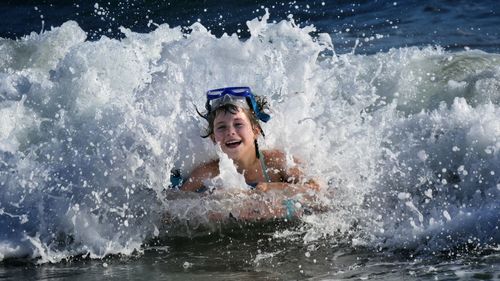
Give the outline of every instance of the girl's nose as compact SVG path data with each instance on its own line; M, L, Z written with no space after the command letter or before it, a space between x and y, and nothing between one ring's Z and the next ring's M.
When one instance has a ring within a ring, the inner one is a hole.
M227 131L227 135L231 135L235 134L236 130L234 126L229 126Z

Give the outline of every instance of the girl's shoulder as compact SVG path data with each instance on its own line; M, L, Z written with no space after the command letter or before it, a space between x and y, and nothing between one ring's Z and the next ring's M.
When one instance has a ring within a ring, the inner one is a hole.
M213 174L218 174L219 165L218 164L219 160L211 160L211 161L203 163L198 166L191 172L191 176L200 176L202 177Z
M279 163L286 164L287 160L289 162L293 162L295 164L301 164L302 162L301 160L293 155L285 153L284 151L277 149L272 149L268 150L263 150L261 151L264 155L267 163L268 159L270 161Z
M193 169L188 179L184 183L181 189L189 191L194 191L199 188L203 186L203 180L214 177L219 174L219 169L218 160L213 160L202 164Z
M285 157L285 153L282 151L278 149L269 149L267 150L263 150L261 151L266 159L284 159Z
M281 150L274 149L272 150L265 150L261 152L264 154L266 164L268 167L277 170L285 182L295 182L299 179L303 177L303 174L300 167L301 161L292 155L286 153Z
M278 149L272 149L268 150L262 150L261 152L264 156L266 164L269 166L276 168L283 168L286 163L286 154L282 151Z

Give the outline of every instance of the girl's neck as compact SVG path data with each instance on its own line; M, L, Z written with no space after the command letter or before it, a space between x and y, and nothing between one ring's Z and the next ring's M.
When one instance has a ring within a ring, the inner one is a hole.
M249 182L258 182L262 180L262 176L263 172L261 170L260 162L258 158L255 156L243 163L235 161L235 163L237 167L237 171L245 177L245 181L248 183Z

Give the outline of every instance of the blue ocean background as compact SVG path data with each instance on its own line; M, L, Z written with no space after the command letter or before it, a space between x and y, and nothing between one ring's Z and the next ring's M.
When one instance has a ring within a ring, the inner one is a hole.
M6 1L0 3L0 277L5 280L88 279L169 279L272 280L500 280L500 198L500 7L496 1L178 1ZM242 196L223 192L207 196L170 190L170 170L180 169L185 177L194 166L218 155L212 143L199 137L205 126L195 110L203 107L205 90L230 85L247 85L270 101L272 120L263 126L267 137L261 140L262 148L278 148L305 161L305 171L325 184L317 195L314 210L296 221L278 220L269 222L211 221L209 213L236 214L245 205L262 208L278 204L284 198L277 195Z
M200 22L216 36L236 33L243 38L248 38L249 34L245 22L262 15L264 8L271 9L271 21L281 21L292 17L299 25L314 25L318 31L328 33L334 38L337 50L341 53L350 52L356 39L363 41L379 34L385 37L372 40L357 49L359 53L369 54L401 47L438 45L452 51L462 50L466 47L495 53L499 51L499 38L498 29L500 8L495 0L469 1L452 0L440 1L427 0L419 1L250 1L117 1L17 1L7 0L0 3L0 14L3 26L0 32L0 37L13 39L59 26L69 20L76 20L80 27L87 32L87 40L97 40L103 36L114 38L124 38L123 34L118 28L122 26L141 33L148 33L156 29L156 24L166 23L172 26L188 27L195 22Z

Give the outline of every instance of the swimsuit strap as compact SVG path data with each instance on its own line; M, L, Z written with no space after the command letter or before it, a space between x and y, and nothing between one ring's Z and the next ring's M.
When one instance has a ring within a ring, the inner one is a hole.
M263 173L264 179L265 177L266 182L271 182L270 178L267 172L267 166L266 166L264 157L263 153L260 152L257 139L254 140L255 145L256 157L259 159L260 163Z
M270 178L267 172L267 166L266 166L264 157L263 153L259 153L260 155L259 159L260 161L260 162L264 177L266 181L267 182L271 182Z

